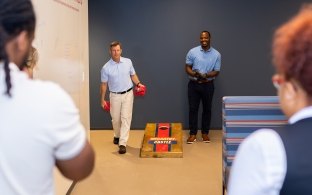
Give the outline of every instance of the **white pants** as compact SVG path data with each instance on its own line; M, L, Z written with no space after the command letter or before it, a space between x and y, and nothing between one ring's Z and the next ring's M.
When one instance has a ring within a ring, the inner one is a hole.
M133 94L133 90L130 90L130 91L124 94L120 94L110 93L110 103L111 105L110 112L112 119L112 123L114 131L114 137L119 138L119 145L123 145L126 146L128 140L132 117L133 103L134 96Z

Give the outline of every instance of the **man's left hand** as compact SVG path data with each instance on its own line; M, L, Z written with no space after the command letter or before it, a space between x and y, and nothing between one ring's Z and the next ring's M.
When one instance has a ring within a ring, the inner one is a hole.
M140 83L135 87L134 94L137 96L144 96L146 92L146 86Z

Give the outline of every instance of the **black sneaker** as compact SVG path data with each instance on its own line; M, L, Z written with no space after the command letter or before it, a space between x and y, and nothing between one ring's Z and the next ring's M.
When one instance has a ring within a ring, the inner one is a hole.
M126 152L126 147L122 145L119 146L119 152L118 150L119 154L125 154Z
M116 146L117 145L119 144L119 138L114 137L113 142Z

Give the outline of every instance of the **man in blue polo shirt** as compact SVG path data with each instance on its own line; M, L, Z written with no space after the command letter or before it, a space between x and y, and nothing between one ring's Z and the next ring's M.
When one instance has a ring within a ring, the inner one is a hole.
M201 129L203 142L208 143L210 142L209 133L211 117L211 112L212 100L214 91L214 87L213 80L218 76L221 66L221 56L219 52L210 46L211 36L208 31L202 31L200 34L200 41L201 45L191 49L186 56L186 63L185 68L186 72L189 76L188 90L189 112L189 121L190 135L186 142L189 144L195 143L198 129L198 112L200 101L202 101L203 108L202 117Z
M110 51L111 59L105 64L101 70L101 104L102 108L108 107L108 101L105 100L105 96L106 92L108 86L110 92L109 95L110 103L111 107L110 112L112 119L112 123L114 131L114 136L113 143L119 146L119 153L122 154L126 153L126 147L129 136L130 127L132 118L132 112L134 95L133 94L133 83L138 87L144 86L141 84L130 59L122 57L121 56L122 51L120 42L115 41L110 44Z

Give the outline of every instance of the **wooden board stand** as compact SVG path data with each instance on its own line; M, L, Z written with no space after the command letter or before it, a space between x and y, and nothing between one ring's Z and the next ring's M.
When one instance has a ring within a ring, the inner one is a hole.
M181 123L147 123L140 153L140 157L145 158L182 158L183 156L182 125Z

